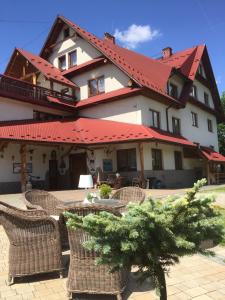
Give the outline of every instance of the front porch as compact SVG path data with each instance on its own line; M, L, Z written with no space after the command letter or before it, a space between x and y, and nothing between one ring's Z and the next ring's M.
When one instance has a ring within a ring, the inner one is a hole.
M91 146L85 146L63 144L30 142L25 143L8 141L1 142L0 155L1 167L0 176L0 194L19 192L26 189L27 182L31 181L33 188L49 190L71 190L77 188L80 175L89 173L93 175L94 183L108 180L116 177L116 173L120 173L121 185L135 185L139 184L143 187L148 188L183 188L191 186L196 180L204 177L208 178L209 183L215 183L219 172L215 173L211 163L199 156L194 158L187 155L187 148L179 145L156 142L146 142L106 144ZM181 160L176 163L175 153L180 153ZM220 174L224 174L224 169L220 168ZM156 182L161 183L156 187Z

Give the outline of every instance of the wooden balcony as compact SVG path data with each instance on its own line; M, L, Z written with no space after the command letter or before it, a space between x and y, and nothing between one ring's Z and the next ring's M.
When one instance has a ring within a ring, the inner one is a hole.
M58 99L62 101L63 102L73 102L76 100L75 97L71 96L72 95L63 94L57 91L52 90L31 84L18 79L3 75L0 74L0 96L3 96L17 99L22 100L31 100L31 102L40 102L45 101L47 100L47 96L50 96Z

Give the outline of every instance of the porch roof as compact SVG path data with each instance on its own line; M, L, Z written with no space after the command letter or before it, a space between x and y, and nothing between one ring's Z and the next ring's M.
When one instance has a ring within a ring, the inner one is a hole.
M56 143L77 144L90 145L108 143L112 143L144 141L159 141L169 143L173 143L181 145L196 147L195 144L181 136L174 135L163 131L159 131L142 125L131 124L106 120L85 118L79 118L75 119L68 119L53 121L34 121L30 120L22 121L9 121L0 123L0 139L5 140L15 140L24 141Z
M225 163L225 157L221 154L210 148L206 147L201 147L200 150L201 155L209 161L216 162L221 162Z

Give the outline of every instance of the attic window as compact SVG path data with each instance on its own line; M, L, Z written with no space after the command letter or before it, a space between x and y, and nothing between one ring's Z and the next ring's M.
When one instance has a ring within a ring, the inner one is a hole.
M172 83L170 83L169 86L169 95L174 98L178 98L178 89L177 85L176 85Z
M61 70L65 70L66 68L66 56L64 55L58 58L58 68Z
M202 63L200 63L198 69L198 74L199 74L203 77L205 77L204 73L204 69Z
M70 36L70 32L69 28L65 28L67 29L64 29L63 33L64 37L64 39L68 38Z
M69 53L69 67L73 67L73 66L77 65L77 54L76 50Z
M197 88L195 85L192 85L191 91L190 94L193 98L198 99Z
M89 92L89 96L92 96L104 93L105 91L105 87L104 76L100 76L100 77L93 79L89 80L88 83Z

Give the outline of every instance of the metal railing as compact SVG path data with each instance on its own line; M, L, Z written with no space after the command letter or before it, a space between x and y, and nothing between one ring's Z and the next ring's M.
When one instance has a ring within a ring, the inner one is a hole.
M63 101L70 102L75 101L75 99L72 95L63 94L57 91L52 90L39 86L28 83L18 79L3 75L0 74L0 95L18 98L19 99L27 99L35 101L42 101L46 100L46 97L49 96L59 99Z

